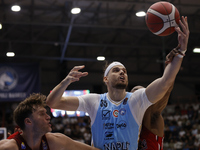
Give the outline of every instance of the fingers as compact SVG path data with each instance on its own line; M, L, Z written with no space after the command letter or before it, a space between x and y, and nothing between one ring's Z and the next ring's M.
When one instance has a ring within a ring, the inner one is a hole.
M180 20L179 19L179 23L184 33L186 33L188 28L187 20L187 16L185 19L182 15L182 21Z
M76 66L70 71L71 75L78 77L80 77L88 75L88 72L80 72L79 70L84 68L86 66L83 65L81 66Z
M175 27L175 29L178 34L178 41L180 46L180 50L182 51L186 51L187 49L188 40L189 36L189 28L188 24L187 17L183 17L182 15L181 20L179 20L179 23L180 27ZM181 30L180 28L181 26Z
M182 35L180 36L187 36L184 34L185 33L181 31L180 27L175 27L176 32L179 34L178 36Z
M188 35L189 31L189 25L188 27L187 17L183 17L182 15L182 20L179 20L179 22L180 27L176 27L175 28L175 29L178 33ZM182 30L181 32L180 26L182 29Z
M88 75L88 72L81 72L73 71L75 72L70 72L69 75L75 78L78 78L83 77Z
M79 81L80 78L88 75L88 72L80 72L79 70L84 68L86 66L83 65L81 66L75 66L70 72L67 77L71 82Z
M187 22L187 17L183 17L182 15L182 24L183 26L184 25L185 30L189 30L188 21ZM180 26L182 27L184 27L182 26Z
M86 66L82 65L80 66L76 66L70 71L77 71L84 68Z

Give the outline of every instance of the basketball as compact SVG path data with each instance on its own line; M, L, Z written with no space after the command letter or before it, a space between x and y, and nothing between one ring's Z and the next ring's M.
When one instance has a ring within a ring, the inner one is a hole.
M177 8L172 4L168 2L161 1L156 3L152 4L147 11L145 18L146 24L149 30L154 34L160 36L167 36L171 34L175 31L175 27L178 26L180 18L179 12Z

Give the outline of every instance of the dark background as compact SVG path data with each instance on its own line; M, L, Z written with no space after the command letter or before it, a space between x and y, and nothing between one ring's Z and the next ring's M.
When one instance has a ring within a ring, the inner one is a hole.
M177 32L165 37L160 37L153 34L149 31L145 23L145 17L139 18L135 16L136 12L142 10L146 11L152 4L159 1L153 0L59 0L0 0L0 21L4 27L0 31L0 63L29 63L31 62L38 63L40 67L40 92L46 95L62 80L75 65L86 65L84 71L88 71L89 75L83 78L78 82L71 84L68 89L88 89L92 92L99 93L107 91L103 81L103 68L105 63L97 61L96 57L100 55L105 56L108 61L116 60L121 62L127 67L129 78L129 86L127 90L130 90L133 86L138 85L146 86L154 80L162 75L164 67L164 60L167 53L172 49L177 46ZM199 61L200 55L192 52L193 48L200 45L200 0L171 0L170 2L174 4L179 11L181 16L188 16L188 20L190 29L190 37L187 52L180 71L177 77L174 88L171 95L170 103L182 101L197 100L200 93L200 65ZM70 11L73 6L77 6L81 8L81 13L77 15L72 15ZM10 8L13 4L17 4L21 6L21 12L12 12ZM14 51L16 55L14 58L7 58L5 54L10 50Z

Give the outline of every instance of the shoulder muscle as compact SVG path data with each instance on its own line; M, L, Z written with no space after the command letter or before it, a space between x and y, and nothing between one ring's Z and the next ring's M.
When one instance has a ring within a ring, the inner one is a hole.
M1 141L0 142L0 150L18 150L18 147L16 141L13 139L6 139Z

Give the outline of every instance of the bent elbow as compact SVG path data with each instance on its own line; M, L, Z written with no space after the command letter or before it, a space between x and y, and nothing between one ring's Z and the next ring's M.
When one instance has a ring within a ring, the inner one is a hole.
M48 97L46 100L46 105L52 108L53 108L53 102L51 100L50 101Z
M162 88L165 90L169 89L174 83L175 79L176 78L168 77L165 75L163 75L161 79L160 77L161 80L158 81L160 81L160 85L162 85Z
M168 80L164 82L163 87L166 89L164 90L168 90L174 83L174 80Z

